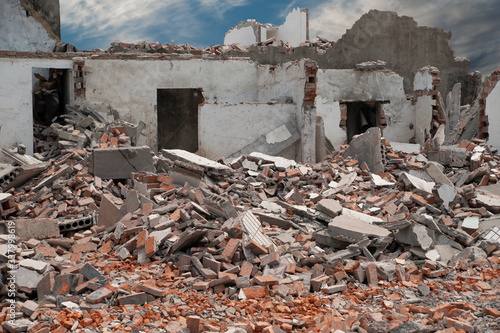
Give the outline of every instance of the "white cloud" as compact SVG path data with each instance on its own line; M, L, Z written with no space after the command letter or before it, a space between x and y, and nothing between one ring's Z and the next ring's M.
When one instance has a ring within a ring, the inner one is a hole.
M61 26L70 33L80 33L80 40L93 38L102 43L108 43L113 40L121 40L125 42L136 42L145 40L149 42L156 41L153 36L158 32L175 32L176 37L194 35L199 27L196 20L189 19L193 16L190 2L181 0L144 0L140 1L132 0L66 0L61 2ZM167 41L159 41L164 43Z

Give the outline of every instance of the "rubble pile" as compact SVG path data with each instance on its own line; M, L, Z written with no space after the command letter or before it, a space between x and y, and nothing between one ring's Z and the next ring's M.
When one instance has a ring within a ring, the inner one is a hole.
M52 122L50 126L46 126L39 124L34 124L34 157L41 161L46 161L52 158L57 158L63 152L72 149L77 150L88 147L93 148L118 147L136 145L140 134L145 125L141 120L138 124L132 124L120 119L115 119L112 113L110 121L104 118L93 110L87 107L80 109L66 104L66 113L60 117L57 122Z
M294 49L287 43L286 43L273 37L267 40L254 44L256 45L244 46L237 43L229 45L214 45L201 49L188 44L178 44L168 43L162 44L158 42L149 43L145 41L135 43L127 43L119 41L113 41L107 50L93 50L94 52L121 53L139 53L143 52L150 53L187 53L213 55L224 55L231 51L242 52L251 52L253 47L257 46L284 47L290 50ZM306 41L298 46L301 47L313 47L319 52L323 52L327 49L333 46L334 42L318 36L316 40Z
M41 164L20 163L19 153L10 152L17 164L0 170L2 178L0 252L2 293L13 275L16 287L14 321L10 320L10 303L4 297L0 307L1 332L123 331L189 332L300 332L493 332L500 329L499 273L500 269L500 236L499 155L480 139L451 147L430 144L422 151L414 145L375 142L380 152L367 157L355 150L371 133L363 134L316 165L303 165L285 158L254 153L229 161L212 161L182 150L163 150L156 156L146 147L132 146L141 130L116 123L104 125L90 115L77 117L64 126L51 125L52 136L75 143ZM16 270L8 265L7 222L15 222L17 239ZM87 145L80 145L77 139L85 135ZM35 165L37 173L26 174Z

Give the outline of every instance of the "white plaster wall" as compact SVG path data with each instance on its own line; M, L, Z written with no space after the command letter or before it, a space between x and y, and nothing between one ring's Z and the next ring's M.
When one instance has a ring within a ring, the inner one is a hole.
M500 111L500 84L497 84L493 90L490 93L486 99L486 106L485 111L488 117L489 125L489 136L488 143L495 146L500 149L500 129Z
M290 12L287 17L284 24L278 27L277 39L285 42L289 42L291 47L297 47L301 43L305 42L307 38L307 29L308 24L307 19L307 11L297 8Z
M432 107L435 102L431 96L423 95L425 96L418 97L415 106L415 132L416 144L424 145L426 140L426 136L430 136L430 130L432 118Z
M260 66L252 61L234 60L223 61L203 60L184 60L162 61L136 60L109 60L87 59L85 65L91 68L91 72L87 73L87 92L85 101L80 101L81 104L89 105L98 111L105 114L110 107L116 109L124 120L135 123L141 120L148 124L144 132L146 136L141 138L140 143L146 144L151 147L156 147L157 125L156 101L157 97L157 89L166 88L202 88L204 97L207 102L225 102L229 103L250 102L264 102L284 96L291 96L293 100L302 103L304 86L304 76L303 63L296 62L277 66L274 71L269 70L270 66Z
M258 84L257 100L261 102L266 102L272 100L276 100L281 97L291 97L294 103L301 104L304 97L305 79L306 81L304 61L299 62L289 62L272 66L259 66L258 71L257 86Z
M42 24L32 16L26 16L26 12L21 6L18 0L2 0L0 3L0 50L25 51L51 51L55 48L56 41L48 32Z
M346 134L340 126L339 126L341 118L340 110L340 106L339 102L335 100L332 96L320 95L322 96L317 96L315 102L317 114L322 117L324 125L324 129L326 138L328 138L333 146L338 148L343 144L346 139Z
M32 68L49 68L72 69L74 63L70 60L44 59L14 59L0 58L0 147L6 148L19 143L26 145L28 154L33 154L33 142L32 87L34 78ZM3 154L0 154L0 160L4 160Z
M336 148L346 140L346 133L339 127L340 117L340 111L337 102L366 101L390 101L389 105L384 103L383 108L387 122L387 126L383 131L384 137L390 141L407 142L414 136L414 130L410 130L410 125L415 123L415 112L411 102L407 101L403 88L403 78L395 73L386 71L368 71L320 69L317 75L318 79L317 86L316 113L324 119L325 127L325 134Z
M240 27L234 28L226 33L224 40L224 45L230 45L236 43L244 46L251 45L261 41L259 39L256 35L253 26L247 26L245 27Z
M277 104L271 105L267 104L246 103L242 104L205 104L200 107L199 112L199 150L200 154L208 158L215 159L232 154L266 134L289 121L295 124L295 117L297 105L293 104Z

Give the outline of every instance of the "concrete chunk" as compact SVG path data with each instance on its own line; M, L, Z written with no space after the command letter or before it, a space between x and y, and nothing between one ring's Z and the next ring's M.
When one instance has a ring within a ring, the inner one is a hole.
M227 174L232 174L232 169L227 166L187 151L179 149L172 149L168 150L164 148L161 152L163 156L173 161L180 161L193 164L204 169L204 170L209 172L213 174L218 174L222 175Z
M107 148L92 149L92 161L90 171L94 176L97 176L103 179L127 179L131 177L131 173L144 171L155 172L152 156L149 147L145 146L141 147L129 147Z
M344 151L344 156L351 156L361 163L365 162L372 173L377 173L380 171L384 171L384 158L381 143L381 130L377 127L370 128L364 133L356 137L350 142L349 147Z
M317 210L326 214L333 218L341 214L343 209L339 202L335 200L331 199L324 199L320 201L319 201L316 206L316 210Z
M105 193L102 197L100 207L98 220L97 225L101 225L107 227L114 226L119 219L121 214L120 212L122 205L122 200L116 197L110 193Z
M333 219L333 221L329 223L328 227L330 235L334 238L343 241L354 243L362 240L366 237L385 238L390 236L390 233L387 229L376 226L362 220L341 215Z

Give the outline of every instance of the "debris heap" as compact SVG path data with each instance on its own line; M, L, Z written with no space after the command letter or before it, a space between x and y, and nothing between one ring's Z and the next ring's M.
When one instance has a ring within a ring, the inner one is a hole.
M134 136L125 125L105 124L76 110L71 125L49 127L52 138L75 143L76 147L63 144L57 156L35 164L13 150L3 151L17 162L0 170L2 181L0 239L2 302L0 306L0 331L15 332L117 331L189 332L436 332L492 332L500 329L500 281L500 234L499 155L482 141L462 142L458 147L430 146L421 151L413 145L392 145L382 139L377 143L381 153L365 156L355 148L372 133L363 134L316 165L304 165L279 157L254 152L231 161L212 161L182 150L163 150L156 156L146 147L135 147ZM15 265L10 265L7 229L14 221L17 239ZM15 281L15 296L6 293L10 280Z

